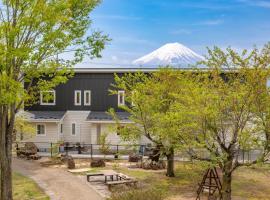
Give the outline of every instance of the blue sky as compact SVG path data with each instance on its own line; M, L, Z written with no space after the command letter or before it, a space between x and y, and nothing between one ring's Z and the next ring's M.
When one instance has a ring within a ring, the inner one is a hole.
M206 52L206 46L211 47L214 45L224 48L230 46L238 50L245 48L250 49L255 45L260 47L270 40L270 0L105 0L89 15L93 21L92 28L103 31L110 36L112 40L103 52L103 59L86 60L77 67L112 67L129 66L133 60L144 55L165 44L171 42L180 42L203 56Z

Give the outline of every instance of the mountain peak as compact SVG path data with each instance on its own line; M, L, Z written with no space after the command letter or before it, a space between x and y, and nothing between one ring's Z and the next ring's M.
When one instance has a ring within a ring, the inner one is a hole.
M197 62L204 59L204 58L182 44L175 42L177 43L168 43L164 45L150 53L144 56L133 61L133 64L136 65L152 67L163 66L170 65L176 67L186 67L189 65L195 64Z

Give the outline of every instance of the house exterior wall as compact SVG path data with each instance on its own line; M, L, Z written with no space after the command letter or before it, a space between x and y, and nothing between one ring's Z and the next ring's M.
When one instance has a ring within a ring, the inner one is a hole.
M54 143L58 142L59 140L58 123L56 122L33 122L31 123L34 127L36 131L36 128L37 124L41 124L45 125L45 135L37 135L35 130L35 132L34 135L32 135L22 141L25 142L34 142L40 148L49 148L51 142Z
M74 143L78 142L80 143L91 144L91 134L92 136L91 129L91 123L87 122L86 119L90 112L91 111L67 111L62 121L63 127L63 132L61 135L61 140L65 141L66 142L70 142ZM76 125L76 135L72 135L72 123L75 123Z
M55 89L55 105L40 105L40 103L26 107L25 108L26 111L62 111L66 112L63 118L58 122L42 123L46 125L46 136L34 136L28 141L39 142L47 142L47 143L60 141L85 144L98 144L98 132L101 134L105 132L109 132L107 140L112 144L123 144L123 142L117 134L110 129L111 124L101 122L97 123L92 123L87 121L87 117L91 111L98 111L105 112L112 108L113 108L118 112L124 111L118 107L118 95L109 95L109 90L112 89L112 85L114 82L114 70L109 72L75 72L74 76L64 84L59 85ZM84 92L89 90L91 91L91 105L84 105ZM81 91L81 105L75 105L74 97L76 89ZM72 135L72 123L76 123L76 135ZM63 124L63 132L60 134L60 125ZM117 72L117 76L122 76L124 72ZM139 140L145 142L145 139Z
M25 140L25 141L34 142L53 142L57 142L58 140L59 135L58 132L58 123L56 122L33 122L31 123L36 129L36 125L39 124L41 124L45 125L45 135L37 135L36 132L30 138L26 139Z
M118 106L117 95L109 95L109 89L113 89L111 85L114 83L114 73L75 73L75 75L64 84L59 85L55 88L56 100L55 105L40 105L40 103L30 106L25 108L25 110L32 111L61 111L72 110L76 111L80 110L85 111L108 111L109 108L113 108L117 111L122 111ZM89 90L91 91L91 105L84 105L84 91ZM75 90L81 90L81 105L75 105L74 100L74 96ZM120 76L123 74L117 74Z

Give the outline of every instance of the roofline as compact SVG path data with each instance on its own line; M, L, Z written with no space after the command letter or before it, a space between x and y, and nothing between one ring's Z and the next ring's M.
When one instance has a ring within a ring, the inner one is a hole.
M158 70L160 68L75 68L73 69L75 73L118 73L135 72L141 71L144 72L153 72Z
M62 121L59 119L54 119L56 120L48 119L26 119L26 121L31 122L43 122L56 123Z
M86 122L94 123L99 124L114 124L118 123L114 120L86 120ZM119 123L122 124L127 124L134 123L134 122L127 120L119 120Z
M155 72L161 69L160 67L154 68L143 68L137 67L139 68L73 68L74 72L77 73L120 73L137 72ZM210 69L205 67L194 68L183 67L179 68L171 68L173 69L187 71L195 71L198 69L203 71L207 71ZM232 72L229 69L225 68L226 69L222 69L222 72ZM232 69L232 71L238 71L237 70L237 69Z

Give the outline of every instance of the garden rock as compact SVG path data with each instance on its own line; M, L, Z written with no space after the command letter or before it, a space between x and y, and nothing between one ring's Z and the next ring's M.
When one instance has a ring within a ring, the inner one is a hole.
M66 161L68 169L75 169L75 163L73 158L71 157L73 156L67 156L66 159Z
M142 157L140 155L132 154L134 155L129 155L129 160L127 161L132 162L136 162L140 161Z
M106 165L104 160L100 159L98 160L92 160L90 166L93 167L105 167L105 165Z
M37 154L38 150L37 146L32 142L26 142L25 145L25 149L27 152L28 153L32 155Z
M147 161L143 161L141 165L141 168L146 169L156 170L165 169L166 167L166 163L163 161L159 161L157 162L149 160L145 160Z

